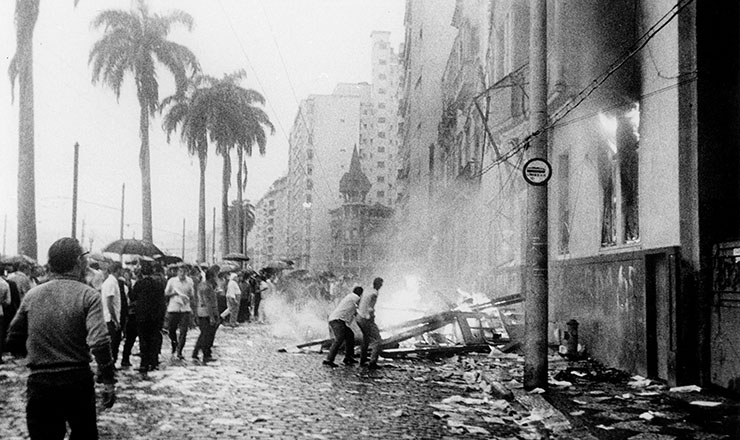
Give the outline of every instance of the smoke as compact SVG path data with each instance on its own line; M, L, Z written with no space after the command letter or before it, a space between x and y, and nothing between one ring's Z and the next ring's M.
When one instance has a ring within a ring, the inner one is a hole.
M328 338L328 316L333 306L328 300L309 298L297 301L289 301L280 291L263 299L264 320L271 326L272 334L276 337L300 342Z

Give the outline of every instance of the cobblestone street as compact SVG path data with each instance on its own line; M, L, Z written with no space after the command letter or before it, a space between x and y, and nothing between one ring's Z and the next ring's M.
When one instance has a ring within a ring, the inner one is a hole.
M98 413L101 438L129 439L280 438L346 439L351 438L444 438L453 434L446 421L435 417L433 404L443 405L441 400L461 393L458 385L439 386L426 373L427 367L404 363L402 368L388 368L370 372L358 367L341 367L333 369L321 365L322 355L277 353L282 341L269 337L268 326L248 325L234 329L220 327L214 351L218 361L207 366L195 365L189 361L171 361L168 353L163 355L163 368L150 374L152 380L142 381L134 369L119 371L118 400L114 408ZM26 370L19 361L11 361L0 367L0 437L5 440L27 438L24 411L24 393ZM494 430L485 422L486 410L470 408L467 419L471 429L459 428L458 432L468 438L489 438ZM511 423L496 425L496 433L504 438L519 433L530 438L541 438L535 429ZM198 330L189 332L187 347L192 347ZM475 434L473 425L487 428ZM514 410L512 416L521 418Z
M410 360L387 361L386 368L374 371L344 366L332 369L322 365L323 355L289 349L294 342L271 336L271 326L247 324L236 329L220 327L214 351L217 361L206 366L170 359L169 353L162 354L162 368L143 381L134 368L118 372L118 399L114 408L99 412L100 438L111 439L338 439L361 438L403 439L443 439L447 438L523 440L544 439L630 439L635 440L734 439L740 428L740 407L736 401L697 391L686 393L670 392L664 385L622 380L619 384L577 379L581 374L572 365L558 376L573 383L551 378L551 389L544 398L520 390L521 357L515 355L454 357L444 361ZM24 391L27 371L21 360L11 360L0 367L0 439L26 439ZM480 371L493 375L514 392L515 399L504 400L479 389ZM692 401L716 401L719 407L705 408L688 404ZM562 370L570 365L553 357L550 370ZM186 353L192 348L198 330L189 331ZM289 352L278 352L284 346Z

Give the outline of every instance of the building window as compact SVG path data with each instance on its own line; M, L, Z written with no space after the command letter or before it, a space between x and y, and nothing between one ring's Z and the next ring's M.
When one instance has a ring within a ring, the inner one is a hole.
M378 119L378 123L381 124L385 123L386 122L386 118L384 117L379 117Z
M566 153L559 156L558 161L558 216L558 228L559 232L558 241L558 253L566 255L569 251L570 229L570 212L569 189L569 154Z
M378 106L379 109L384 109L386 108L386 104L384 103L379 103Z
M385 151L385 147L383 146L378 146L378 153L384 153Z
M386 93L386 90L382 88L379 88L378 90L378 94L382 94L381 95Z
M385 162L383 161L378 161L377 164L377 168L382 169L386 168L385 167Z
M378 75L378 79L383 80L387 79L386 78L386 75L382 73Z
M312 202L312 196L311 194L307 194L305 197L305 201L307 204L311 204Z
M636 103L632 109L618 111L616 115L599 114L604 139L599 146L597 156L599 179L603 197L601 246L605 247L639 241L639 221L638 174L639 156L638 152L639 142L639 107Z
M385 196L385 192L383 191L377 191L377 198L380 199L384 198Z
M306 184L306 189L311 190L313 189L313 183L311 179L307 179Z
M307 167L306 171L308 175L312 175L313 170L311 166L307 166Z
M384 183L385 181L385 176L377 176L377 182L380 183Z
M378 138L384 139L386 136L386 135L384 131L380 131L379 133L378 131Z
M313 150L311 149L307 149L306 153L307 155L307 159L309 159L309 160L313 159Z

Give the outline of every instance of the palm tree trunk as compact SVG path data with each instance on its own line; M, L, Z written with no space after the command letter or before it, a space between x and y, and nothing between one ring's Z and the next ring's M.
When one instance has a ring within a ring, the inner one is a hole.
M228 203L228 193L231 174L230 155L227 151L223 156L224 160L223 164L222 183L222 257L230 252L229 247L229 226Z
M19 76L19 154L17 198L18 206L18 253L24 254L37 259L37 240L35 202L35 186L34 105L32 39L32 35L27 40L22 49L21 65Z
M146 103L140 102L140 131L141 145L139 161L141 172L142 202L142 235L143 239L153 243L152 218L152 203L151 180L149 140L149 117Z
M199 198L198 221L198 253L197 262L206 262L206 230L205 191L205 175L207 160L207 154L206 150L207 146L202 146L199 150L200 180L199 185ZM207 141L203 140L202 143Z
M245 253L245 230L242 194L243 190L242 186L243 178L242 174L243 170L242 164L243 156L243 148L237 147L238 160L237 185L237 203L238 207L237 211L238 219L238 243L239 249L237 250L241 253Z

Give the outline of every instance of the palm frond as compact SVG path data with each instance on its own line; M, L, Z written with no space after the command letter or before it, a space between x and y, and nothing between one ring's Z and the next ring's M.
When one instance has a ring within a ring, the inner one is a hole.
M114 29L128 29L131 33L136 29L141 29L141 24L138 17L132 12L120 10L104 10L97 14L91 22L91 28L96 29L103 27L105 32Z

